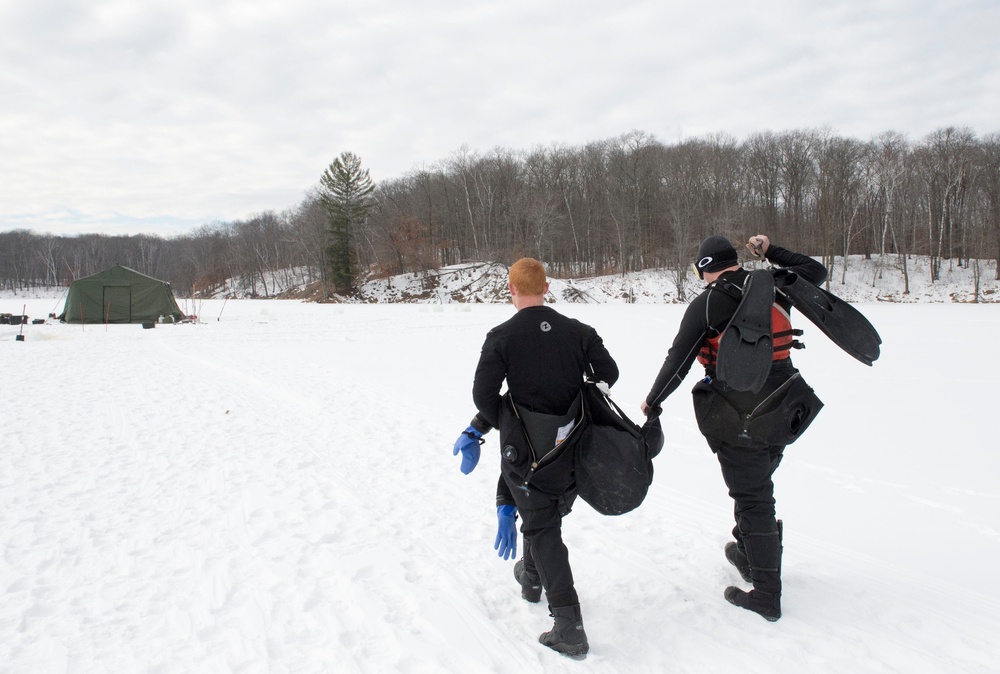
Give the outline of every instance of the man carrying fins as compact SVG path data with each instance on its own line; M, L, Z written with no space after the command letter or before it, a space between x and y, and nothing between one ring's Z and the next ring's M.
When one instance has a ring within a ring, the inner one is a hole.
M774 622L780 618L782 535L781 521L776 519L772 477L782 459L784 448L804 431L823 405L792 364L790 349L802 347L795 338L802 332L791 327L790 312L794 305L848 353L869 365L878 355L879 336L859 312L818 287L826 278L827 269L814 259L771 244L766 235L751 236L746 246L754 255L781 269L749 272L741 267L734 246L723 236L710 236L701 243L695 265L698 274L709 286L689 304L665 360L641 408L643 412L656 407L679 386L696 359L705 367L705 376L692 390L698 426L719 461L724 479L734 503L734 541L725 545L725 557L735 566L744 580L754 585L750 592L731 585L723 592L727 601Z

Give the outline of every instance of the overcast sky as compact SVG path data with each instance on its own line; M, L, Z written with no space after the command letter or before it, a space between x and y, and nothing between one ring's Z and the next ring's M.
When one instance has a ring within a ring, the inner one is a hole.
M579 146L639 129L666 143L723 131L741 140L753 132L828 127L835 133L864 140L886 130L900 131L913 141L946 126L968 126L980 137L1000 130L1000 0L718 0L714 2L549 0L354 0L0 0L0 231L24 228L40 233L187 233L201 225L296 207L339 153L353 151L377 182L440 163L465 147L472 152L557 145Z

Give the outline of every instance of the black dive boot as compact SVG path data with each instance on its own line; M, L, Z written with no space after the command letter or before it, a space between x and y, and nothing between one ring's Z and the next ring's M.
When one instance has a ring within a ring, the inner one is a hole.
M553 629L540 635L539 642L560 653L575 658L582 658L589 652L589 646L584 628L579 603L564 607L549 607L550 614L554 619Z
M542 591L541 581L537 573L533 574L525 570L525 561L523 557L514 564L514 577L521 586L521 595L523 599L531 603L539 603Z
M728 586L724 593L726 600L732 604L759 614L770 622L775 622L781 618L780 599L780 593L768 593L755 589L748 592L734 586Z
M521 595L524 600L533 603L538 603L541 597L542 587L540 576L535 566L532 551L531 539L526 537L523 539L522 556L514 565L514 576L521 587Z
M744 533L743 538L754 589L748 592L733 586L727 587L724 593L726 600L735 605L759 614L770 622L775 622L781 617L780 600L781 591L780 568L782 549L780 520L777 531L764 533Z
M724 551L726 559L735 567L743 579L748 583L752 583L749 562L744 551L740 550L739 545L733 541L726 544Z

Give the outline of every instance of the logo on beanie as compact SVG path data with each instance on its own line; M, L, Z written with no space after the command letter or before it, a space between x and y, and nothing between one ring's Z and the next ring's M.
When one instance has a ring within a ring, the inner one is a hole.
M713 262L713 256L706 256L697 261L697 266L699 269L703 269Z

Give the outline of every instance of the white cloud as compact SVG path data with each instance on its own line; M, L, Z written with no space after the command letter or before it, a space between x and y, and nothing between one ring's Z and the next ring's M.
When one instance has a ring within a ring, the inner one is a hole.
M177 233L199 223L241 218L259 210L293 207L340 151L353 150L379 181L445 159L464 146L484 153L497 146L521 149L553 144L578 145L639 129L665 141L723 131L739 137L755 131L821 127L862 138L894 128L916 138L946 125L966 125L983 134L1000 130L995 111L1000 108L1000 6L989 0L944 3L843 0L818 6L795 0L764 3L594 2L424 3L383 0L362 5L342 2L152 2L46 0L0 7L0 230L23 226L56 233L120 229Z

